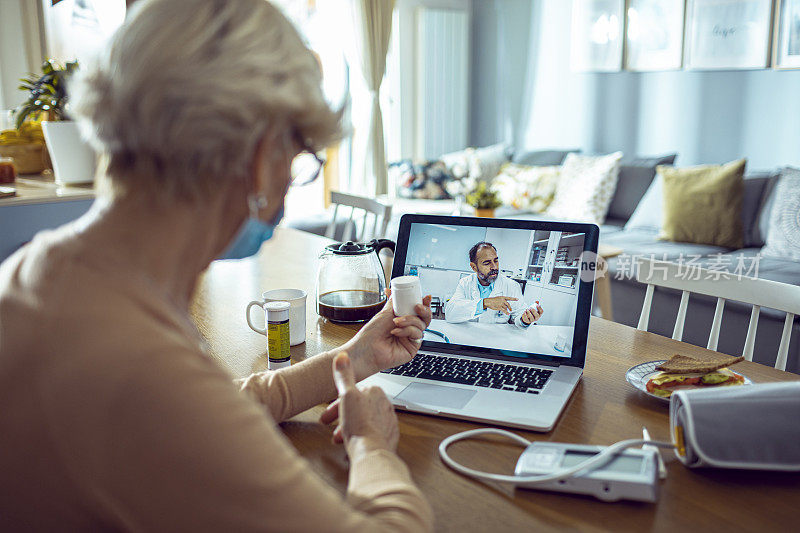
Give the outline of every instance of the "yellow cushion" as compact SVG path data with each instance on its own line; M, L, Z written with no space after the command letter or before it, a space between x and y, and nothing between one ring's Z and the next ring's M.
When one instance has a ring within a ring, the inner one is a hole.
M741 248L743 244L743 231L741 217L744 184L743 177L746 160L742 159L722 165L709 165L681 168L666 166L657 166L657 173L662 176L663 182L664 207L662 229L659 238L672 241L714 245L731 248Z

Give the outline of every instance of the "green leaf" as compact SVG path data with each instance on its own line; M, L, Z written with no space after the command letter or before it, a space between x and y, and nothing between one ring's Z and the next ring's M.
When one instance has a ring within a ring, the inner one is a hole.
M18 128L32 113L38 113L44 110L51 111L56 119L67 119L64 109L68 98L66 83L67 76L79 68L78 60L68 62L63 69L58 63L48 60L43 63L41 77L31 73L27 78L21 78L20 90L28 91L28 100L20 109L17 116Z
M20 129L23 123L33 110L30 106L24 105L18 109L16 113L16 128Z

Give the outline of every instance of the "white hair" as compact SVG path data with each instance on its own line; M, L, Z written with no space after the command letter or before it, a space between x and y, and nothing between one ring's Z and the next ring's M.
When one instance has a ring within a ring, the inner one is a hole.
M314 55L306 48L296 30L279 10L265 0L145 0L138 2L97 63L78 73L72 83L72 111L90 142L103 157L112 190L189 197L212 192L213 186L226 179L240 179L248 175L257 144L269 127L287 130L318 150L341 136L341 113L330 110L321 90L321 69Z

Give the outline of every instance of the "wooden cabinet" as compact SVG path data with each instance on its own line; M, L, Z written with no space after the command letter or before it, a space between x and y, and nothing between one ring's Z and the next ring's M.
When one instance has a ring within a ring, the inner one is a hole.
M584 235L556 231L552 232L536 231L533 235L530 247L530 252L526 276L529 285L574 294L577 290L579 277L580 257L583 250Z

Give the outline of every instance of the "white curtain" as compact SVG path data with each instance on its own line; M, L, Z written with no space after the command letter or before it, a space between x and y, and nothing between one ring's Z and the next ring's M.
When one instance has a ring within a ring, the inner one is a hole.
M360 70L369 92L370 110L366 130L356 132L365 145L364 158L364 184L367 190L373 190L375 194L384 194L388 191L383 120L380 105L380 87L386 68L386 59L390 38L395 0L353 0L353 10L355 34L355 46L360 65Z

